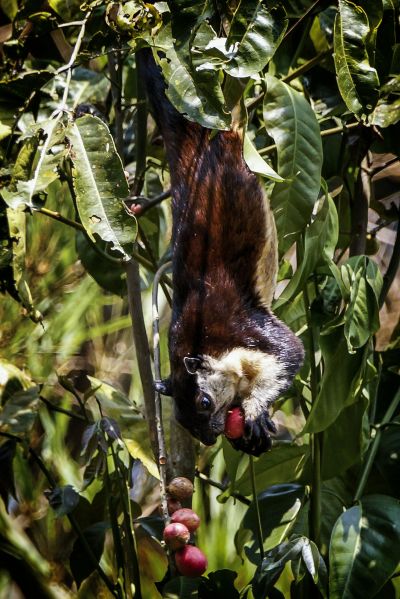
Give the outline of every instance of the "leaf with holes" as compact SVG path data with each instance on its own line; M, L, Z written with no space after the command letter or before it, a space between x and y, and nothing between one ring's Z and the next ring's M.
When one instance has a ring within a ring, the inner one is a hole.
M267 74L266 79L267 91L264 101L264 120L267 131L276 142L278 157L278 174L286 180L282 183L276 183L273 189L271 197L271 204L274 212L280 246L280 252L284 253L296 240L310 219L314 204L317 200L321 183L322 147L319 126L314 113L310 105L302 95L291 87Z
M84 115L69 126L66 133L71 145L71 157L73 165L73 182L78 210L81 221L90 238L94 241L96 236L111 244L111 249L118 251L127 261L130 257L125 247L133 243L136 237L137 226L135 219L127 214L123 202L129 191L121 160L116 151L114 143L106 124L98 118L90 115Z

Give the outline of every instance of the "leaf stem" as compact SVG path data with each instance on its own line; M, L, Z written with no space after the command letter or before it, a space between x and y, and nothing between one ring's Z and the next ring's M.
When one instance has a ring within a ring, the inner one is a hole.
M76 419L86 422L87 422L87 418L79 414L77 414L67 409L62 408L53 404L47 399L42 396L39 396L40 400L47 406L50 411L53 411L61 413L70 417Z
M263 536L261 518L257 494L256 482L255 478L254 459L251 454L249 457L249 462L250 472L252 491L253 501L255 506L257 522L257 528L256 532L260 551L260 562L262 563L264 559Z
M383 428L389 423L396 411L400 403L400 389L399 389L390 404L380 424L380 427L375 429L376 433L368 451L368 455L365 461L361 476L354 497L354 502L357 502L362 497L370 472L379 447Z

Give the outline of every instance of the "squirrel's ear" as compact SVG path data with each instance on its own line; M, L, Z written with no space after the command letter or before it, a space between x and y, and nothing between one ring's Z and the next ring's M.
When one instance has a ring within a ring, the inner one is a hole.
M189 357L187 356L183 358L183 359L185 367L188 373L194 375L201 367L203 362L200 358L194 357Z
M168 378L161 380L155 380L154 383L154 387L157 392L163 395L167 396L171 396L173 395L172 390L172 384L171 379L169 376Z

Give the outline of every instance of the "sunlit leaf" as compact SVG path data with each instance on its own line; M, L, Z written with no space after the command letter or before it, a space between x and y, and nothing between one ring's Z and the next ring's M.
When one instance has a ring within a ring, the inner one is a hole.
M379 96L379 79L375 68L371 65L367 46L370 33L370 26L367 15L362 7L347 0L339 0L339 11L336 17L334 35L334 57L338 84L340 92L349 110L359 116L369 114L376 104Z
M314 113L310 105L301 94L289 86L267 74L266 79L267 91L264 101L264 120L267 131L276 142L278 157L278 174L286 180L282 183L275 183L271 197L271 203L274 213L278 232L280 252L284 253L296 240L310 219L314 204L317 200L320 188L322 160L322 147L319 127Z
M261 156L254 145L249 138L248 135L245 135L243 149L243 153L245 161L250 169L254 172L275 181L282 182L284 179L273 170L272 168Z
M116 151L114 142L105 123L98 118L90 115L85 115L69 125L66 134L71 144L71 157L73 164L73 182L76 195L77 206L81 221L90 238L94 241L97 234L103 241L110 242L111 248L121 253L125 260L129 260L129 254L124 247L134 242L136 235L136 221L128 215L122 202L128 196L128 187L120 158Z

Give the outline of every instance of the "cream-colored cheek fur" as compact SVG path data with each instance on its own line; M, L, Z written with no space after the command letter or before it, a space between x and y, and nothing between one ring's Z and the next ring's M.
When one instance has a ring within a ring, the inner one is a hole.
M255 419L268 409L269 404L276 398L282 386L282 377L284 373L284 368L273 355L267 355L261 351L242 348L236 348L223 354L218 358L204 356L205 369L197 372L197 382L200 389L211 396L216 403L216 412L229 404L237 396L241 399L246 418Z

